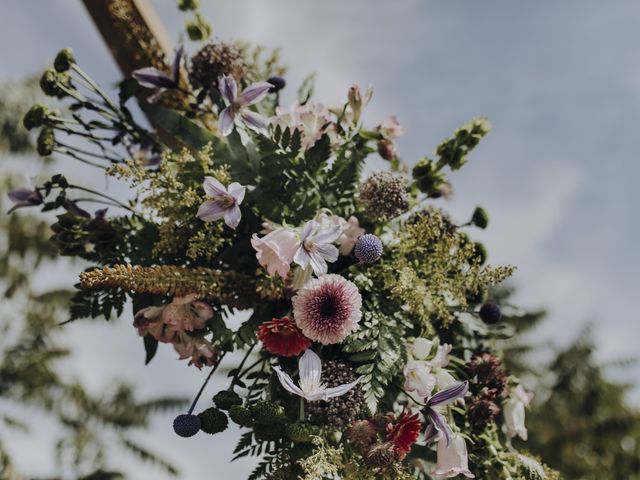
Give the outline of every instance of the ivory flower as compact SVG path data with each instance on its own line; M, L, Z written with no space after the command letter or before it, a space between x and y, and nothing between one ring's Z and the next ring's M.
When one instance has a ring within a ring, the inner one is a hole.
M452 438L450 445L447 445L447 441L445 437L441 437L437 445L437 463L436 467L430 474L437 478L453 478L462 475L468 478L475 478L475 475L470 472L468 466L468 455L465 440L459 434Z
M525 423L525 409L529 404L532 398L531 394L525 391L521 385L518 385L513 391L510 397L505 403L503 408L506 428L506 433L509 438L513 438L518 435L522 440L526 441L528 437L528 432Z
M302 356L299 361L299 373L300 379L297 386L289 375L278 366L273 367L281 384L286 390L311 402L337 397L345 394L355 387L361 379L361 377L350 383L328 388L322 383L321 379L322 367L320 358L311 350L307 350Z
M339 253L337 248L332 244L342 234L342 230L338 225L328 229L322 229L321 224L311 219L304 226L301 235L301 244L294 256L294 262L304 268L311 266L315 274L318 276L326 274L328 269L327 262L336 262Z
M408 392L415 392L421 397L426 397L430 395L436 384L436 378L431 372L431 365L428 361L409 360L404 369L404 378L405 376L404 389Z

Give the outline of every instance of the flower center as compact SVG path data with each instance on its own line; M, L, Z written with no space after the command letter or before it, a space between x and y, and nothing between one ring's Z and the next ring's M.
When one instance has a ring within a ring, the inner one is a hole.
M235 198L228 194L224 194L226 195L221 195L216 197L215 200L217 202L224 208L228 208L232 206L235 202Z

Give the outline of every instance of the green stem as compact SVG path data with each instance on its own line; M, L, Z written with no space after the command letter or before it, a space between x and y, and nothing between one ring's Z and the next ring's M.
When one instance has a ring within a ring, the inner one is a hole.
M54 148L54 151L71 157L83 163L100 169L105 170L104 166L83 158L71 151L65 148Z
M237 381L241 377L240 373L245 363L252 351L255 347L257 344L257 342L254 342L253 344L246 353L243 359L237 369L235 374L229 387L229 390L232 390Z
M87 192L112 201L116 203L117 205L130 211L135 213L133 209L126 205L120 202L116 199L107 195L95 191L81 186L69 184L67 188L75 189Z
M191 415L198 401L206 386L210 379L213 375L222 361L227 352L225 351L220 358L216 364L212 369L206 378L204 382L193 401L188 411L188 414Z

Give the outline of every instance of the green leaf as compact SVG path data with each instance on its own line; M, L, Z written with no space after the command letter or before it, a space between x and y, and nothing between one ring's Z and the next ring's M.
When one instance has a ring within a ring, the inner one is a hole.
M155 355L157 351L158 346L158 342L153 336L149 334L145 334L143 338L144 345L145 349L145 365L148 365Z

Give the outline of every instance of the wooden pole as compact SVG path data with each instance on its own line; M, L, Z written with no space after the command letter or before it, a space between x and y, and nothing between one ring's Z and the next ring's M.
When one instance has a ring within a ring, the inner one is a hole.
M82 0L83 3L119 67L124 77L129 77L133 71L140 68L152 66L162 70L170 71L166 61L171 61L173 57L173 49L171 39L149 0ZM159 102L162 106L177 107L184 106L187 101L184 95L177 91L164 93ZM146 115L147 98L154 93L152 89L142 89L137 98L141 109ZM163 141L170 145L176 144L174 140L154 125ZM182 81L186 81L183 74Z

